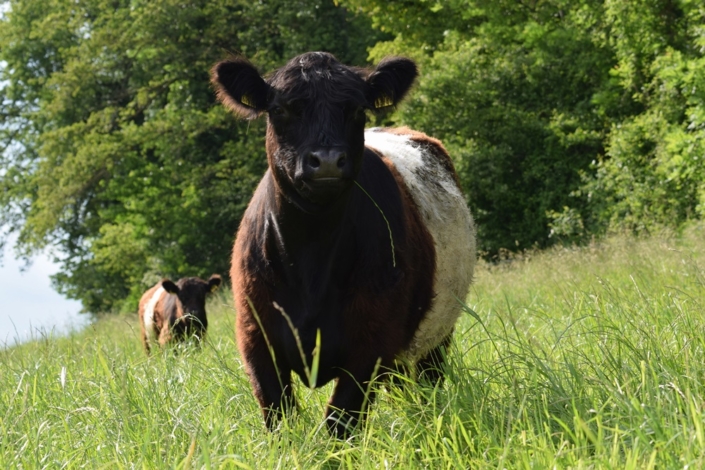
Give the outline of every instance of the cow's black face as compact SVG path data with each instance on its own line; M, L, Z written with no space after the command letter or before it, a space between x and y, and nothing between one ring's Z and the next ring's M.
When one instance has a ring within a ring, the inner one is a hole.
M184 313L200 319L205 318L205 307L206 295L208 292L207 283L200 279L196 278L182 278L177 283L179 290L177 295L182 305Z
M169 280L162 281L162 287L171 294L177 296L180 302L185 316L189 316L191 321L189 322L199 329L205 329L207 326L207 321L205 305L207 295L217 289L221 283L221 277L218 275L213 275L207 282L197 277L181 278L176 284Z
M212 69L212 81L217 89L219 99L232 110L245 117L254 118L266 112L268 116L267 150L270 167L279 187L290 200L317 205L325 205L336 200L353 182L361 167L364 147L365 110L378 110L392 107L401 100L412 84L417 74L416 66L412 61L402 58L385 59L373 70L359 69L343 65L329 53L313 52L297 56L264 80L250 63L241 58L219 63Z
M361 166L364 144L365 110L371 107L369 100L369 86L359 71L339 63L332 55L324 53L309 53L298 57L273 73L267 81L269 86L267 103L268 125L267 147L269 162L278 185L293 201L302 200L321 206L336 200L343 191L351 186Z
M360 99L332 99L326 96L316 97L314 91L308 94L315 96L302 98L295 94L279 93L272 99L268 111L268 130L267 147L271 168L280 187L287 192L295 191L296 196L319 205L324 205L334 200L347 188L351 186L361 167L364 148L364 135L366 103ZM364 81L356 77L361 91L365 85ZM358 98L365 97L360 93Z

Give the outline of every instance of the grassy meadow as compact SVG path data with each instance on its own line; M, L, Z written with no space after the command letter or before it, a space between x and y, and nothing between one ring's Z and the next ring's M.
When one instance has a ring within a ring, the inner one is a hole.
M326 469L395 468L703 468L705 462L705 227L699 226L678 235L637 239L618 237L580 249L555 249L491 266L480 264L448 357L447 381L441 389L426 389L410 383L403 387L383 387L365 425L351 441L339 442L329 438L321 417L332 386L312 391L295 382L301 410L275 433L267 433L236 350L233 333L234 315L228 292L222 291L209 303L209 338L203 350L186 349L180 354L161 353L147 359L141 347L137 315L103 318L84 331L60 338L46 337L0 351L0 468L322 468Z

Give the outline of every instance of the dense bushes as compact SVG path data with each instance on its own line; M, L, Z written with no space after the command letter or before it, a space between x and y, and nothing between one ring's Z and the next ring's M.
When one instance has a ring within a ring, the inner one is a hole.
M394 117L397 122L408 123L442 138L450 148L460 169L470 205L477 217L480 246L492 257L502 248L513 249L547 245L558 240L576 241L612 229L648 230L653 225L678 226L687 219L704 215L705 127L705 9L701 2L656 0L634 2L625 0L595 1L591 0L507 1L458 0L416 3L417 7L388 9L381 0L348 0L345 4L356 7L373 18L373 25L395 36L371 49L374 59L389 53L413 55L423 66L419 87L407 105Z

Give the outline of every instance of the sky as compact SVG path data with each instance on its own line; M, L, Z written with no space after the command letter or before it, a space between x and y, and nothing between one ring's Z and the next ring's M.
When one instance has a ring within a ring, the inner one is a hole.
M56 334L64 333L73 328L79 328L89 323L89 316L78 313L81 307L79 302L66 299L51 288L50 275L58 271L58 266L53 263L48 255L40 255L35 257L31 266L22 273L24 262L15 260L12 248L15 239L9 239L4 251L0 257L0 349L31 338L39 338L43 334L52 332ZM10 8L9 3L2 2L0 6L0 19Z
M11 248L13 240L10 240L5 249L0 268L0 349L33 338L40 338L46 333L60 334L68 331L72 328L79 328L89 323L89 315L80 314L80 302L67 299L52 289L49 276L58 271L58 266L52 263L48 255L36 256L29 268L22 273L20 269L25 263L14 259L14 254Z

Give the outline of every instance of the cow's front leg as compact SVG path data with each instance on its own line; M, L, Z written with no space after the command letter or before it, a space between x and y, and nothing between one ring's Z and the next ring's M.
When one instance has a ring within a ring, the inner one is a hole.
M358 361L342 371L337 382L326 412L326 423L331 434L340 439L346 439L357 426L366 410L374 399L375 391L372 382L389 364L379 358L369 358L363 361Z
M294 398L291 381L291 370L282 366L273 359L272 354L261 336L256 340L251 340L246 344L241 346L241 351L253 390L261 408L266 425L269 430L275 429L283 414L295 408Z

